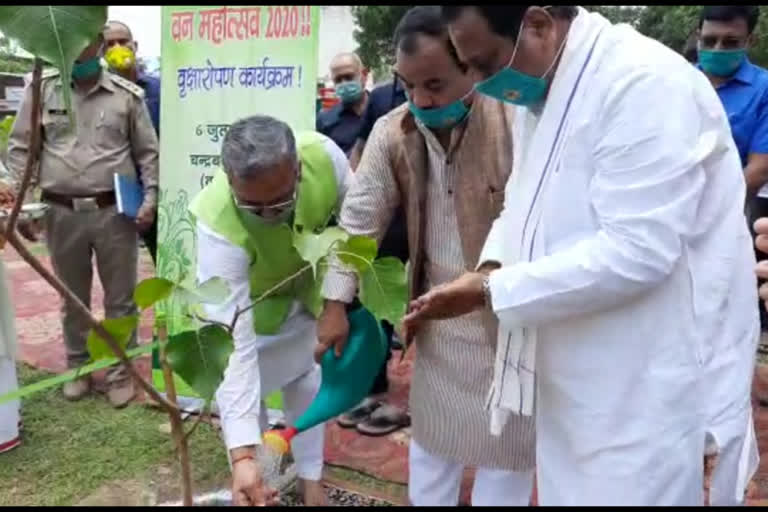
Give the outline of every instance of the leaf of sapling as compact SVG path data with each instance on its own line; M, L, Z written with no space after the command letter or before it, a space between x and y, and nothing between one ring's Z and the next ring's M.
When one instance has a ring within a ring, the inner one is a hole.
M339 242L346 242L350 236L343 229L336 227L328 227L320 233L304 232L300 233L294 232L293 237L293 244L301 258L312 266L313 275L317 275L317 267L318 263L322 258L327 256L333 246Z
M399 259L392 257L386 257L375 260L371 267L360 273L360 300L364 307L370 311L379 321L384 320L395 326L399 325L406 312L408 296L408 290L407 279L404 265Z
M187 303L220 304L225 301L230 294L230 290L229 286L225 280L219 277L214 277L191 289L181 286L177 286L174 292L174 298L183 303Z
M142 309L146 309L152 306L156 303L169 297L173 291L175 286L171 281L161 278L150 278L144 280L138 284L134 291L134 300L138 307Z
M52 64L60 71L65 83L68 83L74 61L86 47L93 42L101 31L107 19L107 5L62 6L58 5L0 5L0 31L7 37L14 40L26 51ZM61 87L64 104L70 114L70 120L74 120L71 99L71 92L69 87Z
M124 317L102 320L101 325L117 342L124 350L139 322L139 317L136 315ZM92 361L98 361L104 359L117 357L107 343L95 330L91 330L88 336L86 343L87 349Z
M223 379L224 373L234 346L232 337L228 331L219 325L207 325L198 330L185 331L170 337L166 349L167 360L173 371L177 374L197 393L205 400L211 400Z
M229 286L225 280L219 277L214 277L199 285L192 291L198 298L200 302L208 304L220 304L225 301L230 294L230 290Z
M338 257L343 263L353 266L357 271L361 273L369 269L376 257L378 250L377 244L375 240L369 237L356 235L351 237L344 243L340 245Z

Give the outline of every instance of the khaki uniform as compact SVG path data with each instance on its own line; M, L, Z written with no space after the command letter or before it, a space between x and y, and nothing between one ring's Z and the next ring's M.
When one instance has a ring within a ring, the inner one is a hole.
M42 82L41 108L42 140L39 180L44 200L50 204L45 223L47 243L55 273L89 307L93 273L92 256L96 255L96 265L104 290L104 306L107 319L136 314L132 295L137 282L138 236L134 221L117 213L113 200L103 200L113 189L114 173L136 177L136 165L141 168L146 203L156 205L158 177L158 141L140 87L116 75L103 71L97 84L88 91L71 88L76 127L70 127L70 119L61 93L62 87L67 86L57 72L45 73ZM11 172L19 179L25 167L28 150L32 94L29 86L9 138L8 162ZM88 360L86 340L89 329L87 320L76 314L70 303L63 306L63 328L69 367L78 367ZM124 377L122 371L112 372L112 380ZM68 207L60 204L62 199L71 203Z

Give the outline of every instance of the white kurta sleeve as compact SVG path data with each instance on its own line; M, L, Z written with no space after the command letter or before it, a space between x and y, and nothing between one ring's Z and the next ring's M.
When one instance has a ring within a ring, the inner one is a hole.
M638 70L612 85L600 112L595 112L600 128L591 155L593 170L569 169L566 160L560 172L593 172L587 200L595 213L599 227L598 231L566 248L535 260L506 267L491 273L490 284L493 308L505 327L533 326L615 307L662 282L672 271L682 254L684 238L695 231L696 214L702 197L706 178L700 161L710 154L718 134L701 130L703 118L690 85L673 81L655 71ZM555 223L558 219L547 217L545 223Z
M337 185L338 196L337 209L340 213L341 208L352 178L352 171L347 157L341 149L332 139L325 137L324 146L332 162L334 169Z
M401 201L399 190L391 166L386 144L386 127L387 117L382 117L374 126L357 170L351 177L348 190L342 206L339 218L339 226L352 236L368 236L380 243L384 236ZM348 270L337 260L333 260L324 281L322 292L325 299L349 303L354 299L357 289L357 274L353 271Z
M261 386L258 349L252 323L252 314L248 312L240 316L234 331L234 350L230 357L223 381L216 393L216 401L219 408L224 439L228 450L243 446L261 444L261 436L259 419L261 396ZM197 277L200 283L215 277L223 279L230 287L230 295L224 303L216 305L204 305L205 312L209 319L230 324L238 307L242 309L250 305L250 286L248 277L249 259L246 252L213 232L198 220L197 225Z

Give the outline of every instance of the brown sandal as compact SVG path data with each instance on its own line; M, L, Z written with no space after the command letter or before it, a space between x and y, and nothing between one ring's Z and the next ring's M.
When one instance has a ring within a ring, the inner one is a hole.
M409 414L403 410L391 405L384 404L373 412L368 419L359 423L356 427L357 431L363 435L375 437L385 436L402 428L409 427L411 423Z

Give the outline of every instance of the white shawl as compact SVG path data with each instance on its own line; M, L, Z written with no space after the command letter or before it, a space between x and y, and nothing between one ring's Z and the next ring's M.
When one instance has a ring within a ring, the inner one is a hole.
M591 58L601 51L599 34L611 24L600 15L579 8L579 14L571 24L565 47L539 120L535 121L531 112L524 108L519 109L514 128L514 160L512 176L505 190L505 209L497 223L502 221L503 229L492 230L479 262L498 261L506 266L522 261L532 261L544 255L542 244L537 238L537 232L541 232L543 196L550 176L558 171L563 145L569 134L569 113L577 108L595 71L597 59ZM535 384L535 361L537 329L523 326L510 329L500 328L494 370L494 377L486 405L491 411L491 434L500 435L510 413L531 416L534 410Z

